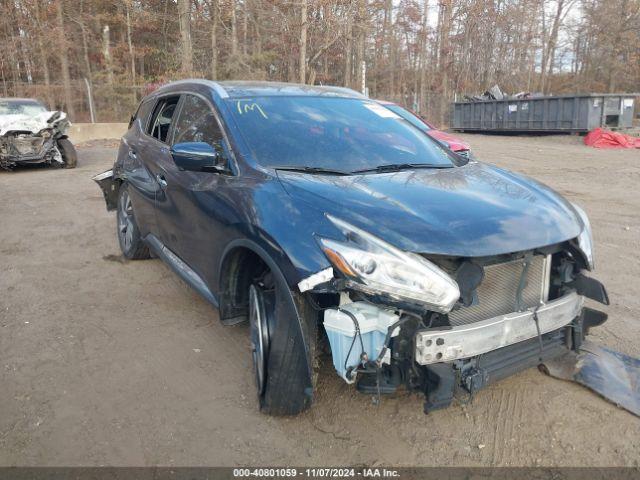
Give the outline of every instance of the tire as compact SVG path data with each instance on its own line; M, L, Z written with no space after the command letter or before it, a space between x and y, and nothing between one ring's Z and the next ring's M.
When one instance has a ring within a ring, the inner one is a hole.
M71 141L67 138L60 138L57 142L60 151L63 159L65 168L75 168L77 165L77 154L76 150Z
M312 404L316 373L315 359L316 355L317 325L318 314L303 297L289 289L281 276L269 272L259 281L251 285L249 289L250 308L249 313L250 333L259 407L261 412L274 416L295 415L309 408Z
M120 248L125 258L134 260L151 258L148 246L143 241L135 219L133 208L126 183L122 183L119 189L117 207L117 232Z

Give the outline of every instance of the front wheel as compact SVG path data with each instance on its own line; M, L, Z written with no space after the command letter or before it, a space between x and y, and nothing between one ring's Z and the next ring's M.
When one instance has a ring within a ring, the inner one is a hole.
M279 279L271 272L269 272L249 287L249 317L251 346L259 407L262 412L271 415L295 415L309 408L313 400L317 327L317 314L305 299L289 289L283 278Z
M63 159L65 168L75 168L77 165L77 152L74 146L71 141L67 138L60 138L57 142L59 149Z
M117 216L117 230L118 238L121 250L125 258L132 259L145 259L150 258L150 253L148 247L143 241L135 219L133 207L129 193L127 184L123 182L118 193Z

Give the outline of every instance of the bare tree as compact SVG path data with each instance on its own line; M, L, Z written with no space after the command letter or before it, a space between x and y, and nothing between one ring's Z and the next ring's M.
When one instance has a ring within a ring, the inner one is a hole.
M300 22L301 22L300 34L299 49L299 79L300 83L306 83L306 61L307 39L308 22L307 21L307 0L301 0Z
M60 53L61 72L63 80L65 103L66 110L70 118L75 119L75 112L72 98L71 87L71 81L69 67L68 49L65 29L64 14L63 10L64 6L63 0L57 0L56 5L57 22L59 31L60 45L59 49Z
M180 33L181 37L182 57L182 73L190 76L193 71L193 59L191 35L191 0L178 0Z

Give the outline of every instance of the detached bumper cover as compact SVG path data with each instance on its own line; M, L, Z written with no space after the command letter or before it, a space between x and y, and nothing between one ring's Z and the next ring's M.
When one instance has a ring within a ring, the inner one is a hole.
M472 357L536 337L539 333L534 318L534 308L525 311L513 313L462 326L454 327L444 330L421 330L416 333L415 340L415 361L421 365L445 362ZM571 323L581 312L584 302L584 297L572 292L560 298L547 303L538 308L537 312L538 324L542 334L556 330Z
M119 184L117 182L113 174L113 170L108 170L93 177L92 180L96 182L102 190L108 212L117 208L117 197Z

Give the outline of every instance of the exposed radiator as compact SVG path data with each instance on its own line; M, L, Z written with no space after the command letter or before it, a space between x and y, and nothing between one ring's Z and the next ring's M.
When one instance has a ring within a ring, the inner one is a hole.
M449 322L454 326L467 324L517 311L516 295L523 269L523 259L484 267L485 276L477 291L479 304L468 307L462 307L449 313ZM537 255L533 257L527 273L527 281L522 293L522 301L525 307L534 307L540 303L548 300L548 295L551 257Z

